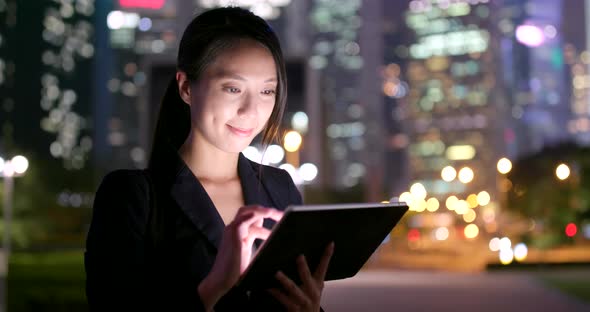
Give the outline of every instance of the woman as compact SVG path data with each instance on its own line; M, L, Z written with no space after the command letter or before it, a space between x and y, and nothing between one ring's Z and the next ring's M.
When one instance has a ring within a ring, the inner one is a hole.
M85 258L87 277L87 296L91 310L113 310L212 311L261 310L318 311L326 270L334 247L329 245L316 271L311 273L303 256L296 260L302 282L299 286L279 271L276 276L282 288L259 292L249 292L235 285L249 262L254 240L268 238L270 220L279 220L286 206L301 203L301 197L289 175L283 170L259 165L246 159L240 152L261 132L266 145L276 137L286 101L285 67L278 40L268 25L260 18L245 10L237 8L222 8L208 11L196 17L188 26L180 42L177 63L177 72L164 97L156 129L150 163L147 170L120 170L108 174L97 191Z

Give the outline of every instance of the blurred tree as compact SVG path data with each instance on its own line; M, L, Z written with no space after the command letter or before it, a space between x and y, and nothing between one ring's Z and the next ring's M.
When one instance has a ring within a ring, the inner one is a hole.
M83 246L86 233L86 227L90 219L92 199L89 195L85 197L77 194L92 194L95 188L90 169L86 171L67 171L55 160L47 158L40 159L29 155L29 167L25 175L14 179L13 206L12 242L15 249L46 249L54 247L79 247ZM0 240L4 233L4 223L2 218L0 225ZM4 201L3 187L0 187L0 204ZM78 202L72 203L71 198Z
M573 222L579 226L584 223L590 221L590 148L581 147L570 143L546 148L536 154L517 160L508 176L510 189L507 194L507 205L508 209L534 221L534 227L524 235L526 240L538 247L550 247L555 245L572 241L565 233L565 228L568 223ZM556 175L556 167L561 163L568 165L571 170L570 176L564 180L559 180Z

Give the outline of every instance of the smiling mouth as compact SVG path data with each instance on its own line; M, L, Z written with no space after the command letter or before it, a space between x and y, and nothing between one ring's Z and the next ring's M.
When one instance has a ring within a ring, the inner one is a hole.
M230 125L227 125L230 130L233 133L241 137L248 137L252 134L253 130L254 129L243 129L234 127Z

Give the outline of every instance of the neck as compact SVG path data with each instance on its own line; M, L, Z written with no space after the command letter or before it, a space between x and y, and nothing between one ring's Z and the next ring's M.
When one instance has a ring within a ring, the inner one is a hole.
M196 177L202 181L219 182L224 182L238 178L238 172L237 168L238 164L239 153L230 153L223 151L212 145L199 135L194 135L191 133L185 142L181 147L179 151L181 157Z

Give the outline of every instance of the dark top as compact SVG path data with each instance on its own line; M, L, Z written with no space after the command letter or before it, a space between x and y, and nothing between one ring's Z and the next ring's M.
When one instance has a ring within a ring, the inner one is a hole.
M96 194L91 225L88 235L85 255L86 283L86 292L91 311L106 311L126 309L133 311L151 310L172 311L203 311L204 307L198 295L197 287L212 267L225 225L205 189L173 148L167 144L155 154L147 170L117 170L106 175ZM290 204L301 204L302 199L290 176L286 171L252 162L240 154L238 164L238 171L246 205L256 204L283 210ZM235 287L215 305L215 311L277 311L284 310L277 301L265 292L251 292ZM149 220L157 210L157 231L152 230L153 223ZM273 223L266 221L265 226L270 227Z

